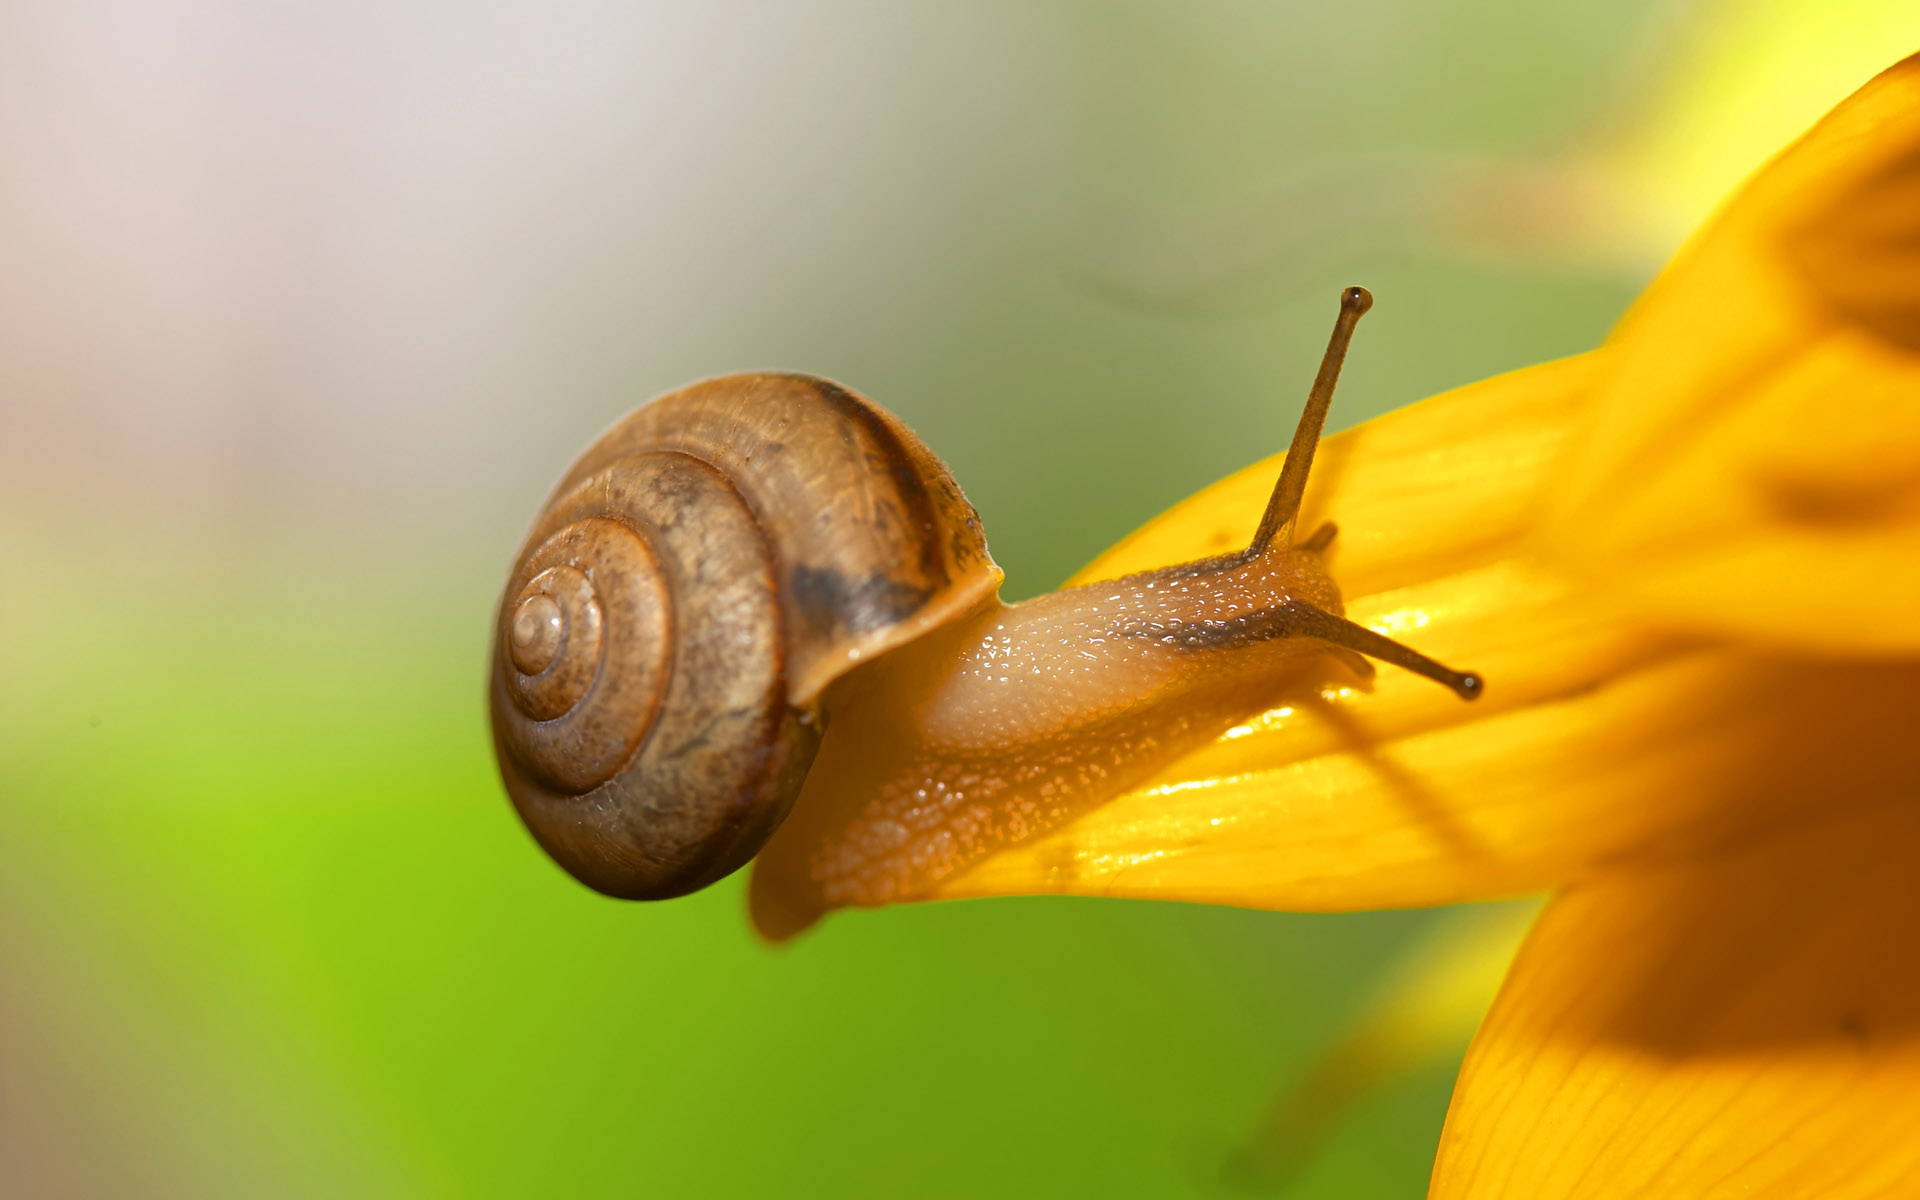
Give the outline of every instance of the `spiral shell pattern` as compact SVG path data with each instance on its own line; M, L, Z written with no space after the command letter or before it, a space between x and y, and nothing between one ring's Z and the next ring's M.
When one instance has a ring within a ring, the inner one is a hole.
M536 840L567 870L598 891L630 898L662 898L695 890L738 868L766 841L792 804L819 742L819 692L843 673L985 601L1000 582L974 513L941 462L889 413L832 383L804 376L750 375L712 380L658 399L609 429L573 466L535 520L503 592L497 623L490 699L498 760L508 792Z

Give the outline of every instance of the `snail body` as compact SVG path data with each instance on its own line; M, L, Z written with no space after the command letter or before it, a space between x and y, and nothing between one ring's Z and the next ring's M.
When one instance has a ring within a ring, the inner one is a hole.
M1066 589L1010 605L996 600L840 681L826 694L830 731L789 820L760 856L749 893L756 926L771 937L788 937L830 907L883 904L911 894L917 885L951 875L997 846L1058 826L1270 704L1277 690L1326 657L1326 644L1291 634L1289 600L1305 599L1337 614L1340 601L1316 551L1295 550L1251 558L1227 558Z
M609 895L655 899L695 890L734 870L765 845L750 897L758 926L771 937L790 935L832 906L883 903L964 867L994 845L1054 826L1261 708L1288 675L1331 654L1364 673L1368 654L1425 674L1472 698L1480 683L1342 618L1340 595L1323 562L1330 526L1295 544L1293 522L1348 338L1371 297L1352 288L1261 527L1245 551L1006 604L975 513L939 460L886 411L834 384L800 375L752 375L713 380L659 399L615 425L568 472L529 532L501 602L491 693L496 745L507 790L537 841L576 878Z

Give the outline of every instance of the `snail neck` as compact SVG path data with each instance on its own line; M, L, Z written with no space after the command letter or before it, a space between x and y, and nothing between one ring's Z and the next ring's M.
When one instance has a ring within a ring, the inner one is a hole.
M1298 637L1294 601L1338 614L1340 598L1317 555L1300 549L1206 560L1062 590L1012 605L992 599L955 624L878 662L871 685L847 690L853 706L878 702L914 742L935 749L1008 748L1041 741L1056 749L1087 727L1183 697L1195 689L1240 690L1248 683L1270 679L1282 662L1326 649L1322 642Z

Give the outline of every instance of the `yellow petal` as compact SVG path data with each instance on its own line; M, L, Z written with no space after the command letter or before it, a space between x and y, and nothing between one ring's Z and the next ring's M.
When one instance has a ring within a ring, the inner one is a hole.
M1335 689L1255 717L1067 826L1007 847L928 893L933 898L1043 892L1137 896L1295 909L1335 909L1444 903L1541 891L1632 853L1714 845L1761 822L1793 819L1825 785L1842 798L1920 784L1920 766L1902 765L1908 713L1920 704L1920 669L1781 662L1726 644L1679 641L1634 622L1607 592L1578 586L1523 557L1531 517L1603 358L1589 356L1526 370L1414 405L1331 440L1321 452L1303 526L1328 517L1341 525L1331 568L1348 595L1349 616L1487 678L1485 697L1468 705L1429 683L1385 667L1369 690ZM1097 561L1084 580L1178 562L1236 543L1258 519L1275 468L1269 463L1218 484L1159 518Z
M1542 540L1554 556L1598 585L1622 589L1672 627L1740 635L1781 646L1853 653L1920 651L1920 57L1876 78L1754 178L1656 281L1616 332L1582 432L1572 444Z
M1789 824L1859 799L1920 792L1920 765L1909 752L1912 713L1920 710L1920 667L1776 662L1722 647L1656 656L1591 686L1431 729L1408 696L1401 711L1379 720L1351 696L1325 702L1324 709L1259 720L1056 832L1003 850L938 888L937 897L1051 893L1155 898L1299 910L1330 910L1439 904L1523 894L1579 878L1633 856L1696 853L1774 823ZM1488 678L1525 669L1525 649L1492 661Z
M1798 833L1764 839L1721 857L1616 874L1554 900L1532 933L1467 1059L1445 1129L1431 1193L1436 1197L1721 1196L1865 1197L1920 1193L1920 958L1913 953L1914 930L1920 927L1920 811L1898 804L1854 812Z

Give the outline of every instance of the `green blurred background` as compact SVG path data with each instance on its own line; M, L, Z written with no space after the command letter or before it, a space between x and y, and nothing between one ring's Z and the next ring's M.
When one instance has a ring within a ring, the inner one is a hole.
M831 374L896 410L946 458L982 513L1013 597L1044 590L1160 508L1285 443L1344 283L1375 290L1333 417L1343 426L1447 387L1594 345L1692 220L1762 152L1920 37L1900 6L1638 0L903 4L842 0L797 3L86 3L18 0L0 7L0 1192L25 1196L1232 1195L1222 1166L1433 920L1427 913L1296 916L1141 903L1022 899L841 914L787 950L755 942L737 879L667 905L616 904L573 885L524 836L494 777L481 696L491 605L519 531L567 459L624 410L691 377L775 366ZM1299 1196L1420 1195L1461 1048L1366 1097L1292 1183Z

